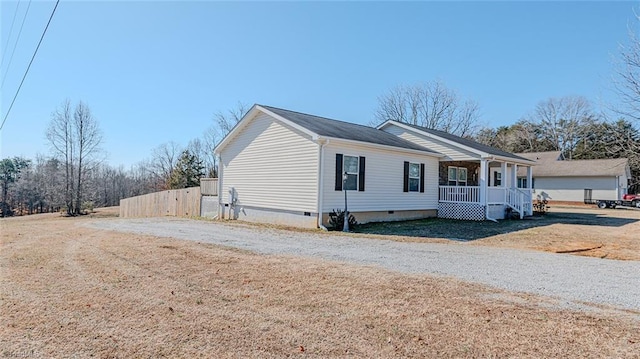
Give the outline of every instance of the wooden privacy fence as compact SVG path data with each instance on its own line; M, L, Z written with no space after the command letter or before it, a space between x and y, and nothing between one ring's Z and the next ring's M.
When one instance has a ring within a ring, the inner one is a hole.
M217 196L218 194L218 178L201 178L200 180L200 184L201 194L204 196Z
M124 199L120 200L119 213L120 217L149 217L172 216L184 217L193 216L200 216L201 202L201 191L200 187L192 187L190 188L175 190L168 190Z

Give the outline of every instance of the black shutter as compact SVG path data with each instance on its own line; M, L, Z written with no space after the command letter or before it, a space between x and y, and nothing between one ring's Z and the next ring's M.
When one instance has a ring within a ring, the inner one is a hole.
M358 187L358 191L365 191L365 157L359 157L359 173L358 178L359 182Z
M421 163L420 166L420 186L419 188L421 193L424 193L425 185L424 187L425 180L424 175L425 177L425 167L424 163Z
M406 161L404 163L404 171L403 188L403 192L408 192L409 190L409 163L410 162Z
M336 154L335 176L335 190L338 191L342 191L343 179L343 175L342 171L343 167L343 155L341 154Z

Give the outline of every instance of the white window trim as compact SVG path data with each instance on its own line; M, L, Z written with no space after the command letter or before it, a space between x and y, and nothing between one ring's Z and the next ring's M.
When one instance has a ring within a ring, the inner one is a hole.
M460 183L464 183L464 186L467 186L468 180L468 169L465 167L458 167L458 176L457 182L459 187L460 185ZM465 176L464 181L460 180L460 176L461 170L464 170Z
M359 176L360 156L356 155L347 154L343 154L342 168L342 172L343 176L346 172L348 176L349 175L355 175L356 177L356 188L354 189L348 189L344 188L345 191L358 191L359 189ZM355 157L357 160L357 164L356 171L355 173L351 172L347 172L345 167L346 163L346 157ZM343 187L346 187L346 180L345 182L343 178Z
M527 181L528 181L527 177L518 177L517 180L517 188L523 189L527 189Z
M494 171L495 178L494 179L494 186L499 187L503 186L502 185L502 172L500 171Z
M461 183L464 183L464 186L466 186L468 182L468 172L469 172L468 168L464 167L453 166L449 166L447 167L448 177L448 182L446 183L455 182L455 186L460 186ZM459 180L460 169L464 169L465 171L466 176L465 177L465 181L463 181ZM450 174L450 169L455 169L455 178L453 179L451 178Z
M408 181L409 183L408 188L408 192L420 192L421 175L420 171L421 165L422 164L418 163L409 162L409 170ZM411 176L411 166L413 165L417 165L418 167L418 175L417 177L413 176ZM417 190L412 190L411 187L411 179L417 179L418 181L418 185L416 189Z

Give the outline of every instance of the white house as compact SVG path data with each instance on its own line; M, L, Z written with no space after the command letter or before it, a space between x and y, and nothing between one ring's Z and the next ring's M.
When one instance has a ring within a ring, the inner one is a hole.
M533 171L533 180L534 196L551 201L574 202L582 202L592 199L614 200L621 199L623 195L627 193L628 181L631 176L629 164L627 158L584 160L566 160L558 150L549 152L521 153L517 155L538 162ZM519 176L523 175L522 171Z
M346 196L349 212L354 214L359 222L403 220L438 216L452 218L483 220L489 218L503 218L505 205L515 208L523 215L530 214L531 196L527 190L516 190L515 171L518 165L530 166L534 162L454 136L442 133L430 135L431 142L421 139L423 128L415 128L412 136L400 134L403 124L391 121L384 124L379 129L267 106L255 105L214 150L219 157L219 217L315 228L327 225L330 212L334 209L344 209ZM498 164L497 170L504 180L496 182L496 186L489 188L490 167ZM443 165L452 180L440 187ZM493 216L488 208L501 206L503 213ZM435 142L442 143L442 147L436 147Z

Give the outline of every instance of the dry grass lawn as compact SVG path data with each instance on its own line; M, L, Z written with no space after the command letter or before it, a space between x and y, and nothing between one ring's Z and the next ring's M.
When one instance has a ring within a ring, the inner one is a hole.
M640 210L608 209L598 209L594 207L576 206L553 206L545 216L526 220L501 221L497 224L489 221L481 222L431 219L392 223L364 225L359 231L368 235L382 235L386 238L400 241L423 242L449 242L453 239L467 241L471 244L538 250L557 253L569 253L577 255L622 260L640 260Z
M88 218L63 218L56 215L37 215L0 220L0 357L88 357L117 358L162 357L264 358L275 357L370 357L621 357L638 358L640 354L640 313L622 314L610 311L592 312L575 312L554 307L554 302L540 297L513 294L455 280L398 274L371 267L355 266L309 259L260 255L194 242L102 231L81 226Z

